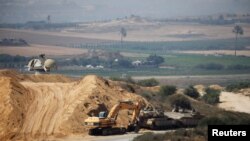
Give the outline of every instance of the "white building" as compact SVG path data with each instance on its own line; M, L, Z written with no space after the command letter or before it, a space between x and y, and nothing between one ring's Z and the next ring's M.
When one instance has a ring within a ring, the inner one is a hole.
M135 61L133 61L132 64L134 66L139 66L143 63L141 61L137 60Z
M86 65L86 68L91 69L93 69L95 67L91 65Z

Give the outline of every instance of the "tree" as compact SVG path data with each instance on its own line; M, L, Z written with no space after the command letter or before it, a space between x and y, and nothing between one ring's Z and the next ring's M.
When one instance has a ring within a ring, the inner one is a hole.
M212 89L210 88L206 88L205 90L206 94L204 95L203 95L202 99L207 103L213 105L214 105L220 102L220 91L218 90Z
M120 67L127 68L131 68L132 66L132 64L130 60L122 59L121 58L118 62L118 64Z
M122 27L120 31L121 37L121 45L123 41L123 38L127 36L127 32L125 28Z
M223 15L219 15L218 19L220 20L224 20L224 16Z
M238 35L243 35L244 32L242 27L238 25L235 25L232 31L234 34L235 32L235 55L236 57L236 53L237 45Z
M168 96L174 94L176 91L177 90L175 86L171 86L165 85L167 86L161 86L159 92L160 95L163 96Z
M164 58L160 56L154 55L150 55L147 59L147 60L150 64L157 65L158 65L164 62Z
M199 97L199 93L198 92L193 86L189 86L189 87L185 89L184 94L196 99L197 98Z
M51 22L50 23L51 19L51 16L49 14L47 17L47 21L49 25Z
M181 108L185 110L186 109L192 109L192 106L190 101L189 100L189 99L182 95L177 95L173 97L169 97L171 98L169 99L172 107L175 108Z
M138 83L137 84L141 86L144 86L148 87L157 86L159 83L156 79L152 78L151 79L147 79L138 81Z

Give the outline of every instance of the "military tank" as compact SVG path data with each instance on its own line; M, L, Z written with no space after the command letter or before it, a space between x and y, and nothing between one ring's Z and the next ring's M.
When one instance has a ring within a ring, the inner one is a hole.
M194 109L190 110L172 110L172 112L165 112L161 110L153 108L151 109L147 109L141 110L140 117L140 125L142 128L153 129L151 130L168 129L184 127L193 127L197 125L198 123L204 116L199 113L200 112L195 112L195 110Z
M198 112L194 112L191 110L186 111L188 110L184 111L177 111L167 112L163 113L166 114L164 115L172 119L177 121L178 125L178 127L193 127L197 126L199 122L204 116L202 115Z

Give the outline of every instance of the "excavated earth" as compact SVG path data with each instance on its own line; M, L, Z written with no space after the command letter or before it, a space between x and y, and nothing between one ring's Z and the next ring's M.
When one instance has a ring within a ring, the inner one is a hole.
M0 140L28 140L45 139L50 136L59 137L63 137L71 135L81 135L83 136L87 134L87 129L83 125L85 119L91 115L97 115L101 111L109 109L120 100L143 100L147 104L146 100L140 96L122 89L117 83L102 78L94 75L88 75L79 80L75 81L61 75L50 75L46 74L42 75L23 75L11 70L0 70L0 77ZM128 112L121 112L118 117L118 123L125 125L128 123L129 117Z

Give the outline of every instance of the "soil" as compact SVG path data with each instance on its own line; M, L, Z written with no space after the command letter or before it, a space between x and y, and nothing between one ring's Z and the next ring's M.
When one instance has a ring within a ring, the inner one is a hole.
M100 111L104 111L109 109L119 101L122 100L130 100L134 101L139 99L147 103L145 99L138 95L128 92L120 87L117 83L102 78L94 75L88 75L79 80L74 81L62 75L42 75L44 74L36 75L22 75L14 71L6 70L2 70L0 73L0 110L1 114L0 119L0 140L26 140L43 139L49 136L62 137L72 135L79 135L83 136L87 134L87 130L83 124L86 118L91 115L97 115ZM121 112L119 114L117 123L124 125L128 124L129 117L127 112Z
M250 113L250 97L245 95L241 93L224 92L222 92L220 96L220 100L221 102L218 106L221 108L228 110L240 112Z

